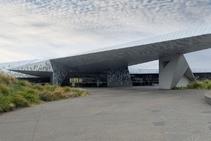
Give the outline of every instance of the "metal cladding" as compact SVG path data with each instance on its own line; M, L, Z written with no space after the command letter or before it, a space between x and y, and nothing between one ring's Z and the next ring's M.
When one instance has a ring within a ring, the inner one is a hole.
M25 65L21 67L14 68L11 70L18 72L41 77L45 76L49 76L54 84L63 84L66 80L71 74L98 73L106 73L108 77L108 81L111 86L126 86L124 85L130 86L130 82L126 83L125 81L131 81L129 77L126 77L129 75L128 71L129 70L125 71L125 67L150 61L157 60L164 58L168 58L172 56L178 56L182 55L186 53L197 51L210 48L211 42L211 28L205 28L199 30L193 31L179 32L160 36L140 41L133 42L110 48L102 50L84 54L73 56L61 58L51 59L46 61ZM184 59L179 58L175 58L172 62L178 62L185 65L174 66L182 74L172 74L172 83L168 81L170 84L165 88L171 88L175 87L183 75L183 74L187 74L186 71L189 70L188 74L192 73L191 72L186 61L184 57L181 57ZM118 72L113 72L114 70L118 70ZM161 79L159 80L165 81L165 79ZM120 74L123 77L119 77ZM123 71L119 71L121 69Z
M117 87L132 86L131 76L130 75L127 67L123 67L121 68L117 69L119 70L111 70L107 72L107 86L110 87Z
M50 60L44 60L46 61L41 61L29 63L24 65L21 65L17 67L14 67L10 68L10 70L21 73L37 76L42 77L50 77L53 72L52 66Z

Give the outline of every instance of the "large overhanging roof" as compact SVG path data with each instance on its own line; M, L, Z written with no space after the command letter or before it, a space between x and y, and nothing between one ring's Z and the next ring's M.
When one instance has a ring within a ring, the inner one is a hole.
M87 52L75 55L76 56L85 54L94 53L105 51L119 49L131 47L140 46L150 44L162 42L177 40L199 36L209 34L211 34L211 26L200 26L202 27L190 28L189 30L185 30L174 32L173 32L166 34L162 34L161 32L161 35L153 36L150 38L145 38L141 40L134 41L125 43L118 45L110 47L108 47L101 49L93 51L94 50Z
M179 54L183 54L200 50L207 49L211 47L211 28L203 28L167 34L134 42L124 44L110 48L82 54L68 57L60 58L50 59L51 65L56 64L62 67L67 68L73 72L82 72L86 73L93 72L101 72L108 69L113 69L118 68L124 66L128 66L142 63L150 61L157 60L162 57L169 56L173 56ZM40 69L35 69L34 65L40 66L36 64L25 65L25 66L13 69L20 72L27 72L27 74L31 74L30 71L33 72L33 75L36 75L36 70L38 73ZM54 71L48 67L46 68L46 72ZM43 67L40 72L44 72Z
M146 62L156 60L162 57L174 55L179 54L183 54L200 50L206 49L211 47L211 28L204 28L202 29L185 31L167 34L143 40L124 44L110 48L105 48L105 49L87 53L79 55L67 57L62 58L52 59L53 62L60 63L73 68L75 67L79 67L84 69L89 66L96 69L100 68L104 69L107 67L117 67L123 64L127 64L128 66Z

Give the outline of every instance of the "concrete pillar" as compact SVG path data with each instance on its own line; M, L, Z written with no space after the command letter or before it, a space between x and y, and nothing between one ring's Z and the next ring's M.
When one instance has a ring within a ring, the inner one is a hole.
M195 79L193 74L184 56L185 55L176 55L178 56L164 58L160 58L159 61L159 83L160 89L171 89L177 87L184 87L188 85L189 83Z
M128 67L124 67L117 69L113 70L109 70L107 73L107 86L110 87L127 87L132 86L132 82L129 72Z

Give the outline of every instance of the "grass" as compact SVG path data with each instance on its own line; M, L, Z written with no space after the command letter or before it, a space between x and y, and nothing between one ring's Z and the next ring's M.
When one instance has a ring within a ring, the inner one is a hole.
M211 90L211 80L205 80L201 81L195 81L191 83L186 87L189 89L206 89Z
M85 96L89 93L81 89L77 89L68 87L62 87L54 85L47 84L45 85L34 84L27 81L18 80L13 77L7 75L2 73L0 73L0 113L6 112L14 110L18 108L29 107L33 105L39 104L43 102L47 102L76 97Z

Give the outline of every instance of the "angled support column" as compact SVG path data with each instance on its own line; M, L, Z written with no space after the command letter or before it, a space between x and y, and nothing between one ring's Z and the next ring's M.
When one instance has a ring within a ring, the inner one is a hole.
M128 67L123 67L118 69L112 70L107 71L107 86L110 87L127 87L132 86L132 82L129 72Z
M176 55L178 56L164 58L160 58L159 61L159 83L160 89L171 89L177 87L184 87L188 85L191 81L195 80L194 76L184 56L185 55Z

